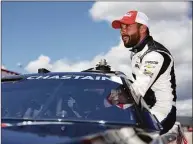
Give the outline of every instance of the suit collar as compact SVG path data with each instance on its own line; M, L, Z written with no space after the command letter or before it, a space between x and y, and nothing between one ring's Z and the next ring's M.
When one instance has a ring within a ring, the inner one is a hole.
M136 53L142 50L145 46L150 40L152 40L154 39L150 36L146 36L142 41L135 46L129 51L131 51L135 53Z

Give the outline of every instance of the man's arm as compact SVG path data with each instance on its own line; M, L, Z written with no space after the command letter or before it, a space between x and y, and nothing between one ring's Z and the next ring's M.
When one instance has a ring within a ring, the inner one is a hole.
M155 81L158 76L162 73L165 66L166 60L164 60L164 55L161 54L157 52L153 51L144 56L144 57L141 64L139 72L136 76L136 80L134 81L132 85L131 85L134 91L137 96L145 96L145 94L150 87ZM167 57L169 57L168 55Z

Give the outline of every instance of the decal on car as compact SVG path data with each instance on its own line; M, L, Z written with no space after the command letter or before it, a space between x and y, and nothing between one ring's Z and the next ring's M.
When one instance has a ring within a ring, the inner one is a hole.
M27 77L28 80L39 79L46 79L44 80L49 79L61 79L59 80L64 79L68 79L83 80L108 80L119 83L123 84L122 83L122 82L120 78L118 77L113 77L115 76L110 77L102 76L88 76L90 75L85 76L81 75L83 76L79 75L51 75L53 76L47 75L42 75L44 76L40 75L42 76L31 76Z

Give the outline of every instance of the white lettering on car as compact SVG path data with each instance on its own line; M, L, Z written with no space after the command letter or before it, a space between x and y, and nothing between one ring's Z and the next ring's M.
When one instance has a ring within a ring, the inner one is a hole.
M47 79L61 79L59 75L57 75L55 76L50 77Z
M96 76L96 79L94 80L100 80L100 76Z
M69 76L63 76L59 79L70 79L71 78L70 74Z
M88 79L93 80L95 79L91 76L87 76L80 79Z
M102 80L106 80L106 79L111 81L112 80L108 77L102 77L101 81Z
M26 79L36 79L40 76L31 76Z
M80 77L84 77L82 76L75 76L74 80L75 79L79 79Z
M114 77L98 76L92 76L86 75L88 76L74 75L61 75L63 76L58 75L54 75L50 76L51 75L46 75L44 76L31 76L27 77L28 80L37 79L45 79L43 80L50 79L56 79L60 80L64 79L62 80L68 79L83 80L100 80L104 81L107 80L119 83L122 83L120 78L118 77Z
M46 79L50 77L51 76L36 76L38 77L34 79Z

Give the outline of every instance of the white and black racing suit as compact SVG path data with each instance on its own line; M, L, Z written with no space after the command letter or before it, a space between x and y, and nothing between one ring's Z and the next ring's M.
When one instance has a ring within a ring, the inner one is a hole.
M164 133L171 129L174 124L176 120L176 109L175 105L176 101L176 83L174 69L174 62L173 58L171 54L164 46L157 42L153 40L152 36L147 36L141 43L131 49L131 53L132 69L133 80L132 87L136 95L143 97L146 102L150 107L151 114L154 114L161 123L164 129L162 133Z

